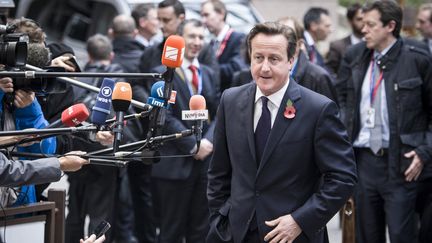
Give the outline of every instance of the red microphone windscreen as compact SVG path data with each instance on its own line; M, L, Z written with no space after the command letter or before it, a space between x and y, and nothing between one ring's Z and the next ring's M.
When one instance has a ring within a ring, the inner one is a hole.
M72 106L63 111L61 115L61 123L68 127L73 127L80 124L84 121L89 117L89 112L87 108L83 103L79 103Z
M122 111L126 112L131 102L132 96L132 90L130 84L126 82L117 82L115 85L112 95L112 106L113 104L114 111Z
M183 37L176 35L170 35L165 42L161 59L162 65L164 65L168 67L169 68L174 68L181 67L183 60L184 53L185 49L185 42L183 38Z
M192 110L205 110L206 108L206 102L205 98L201 95L194 95L190 98L189 105L189 109Z

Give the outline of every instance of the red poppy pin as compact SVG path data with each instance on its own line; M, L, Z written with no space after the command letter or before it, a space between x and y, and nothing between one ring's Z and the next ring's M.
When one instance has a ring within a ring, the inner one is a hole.
M289 99L286 104L285 110L284 112L284 116L288 119L293 119L295 116L296 110L294 106L292 101Z

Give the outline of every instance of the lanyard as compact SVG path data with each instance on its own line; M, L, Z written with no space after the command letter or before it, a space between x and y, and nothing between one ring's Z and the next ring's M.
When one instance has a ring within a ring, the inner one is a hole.
M231 35L234 31L233 29L229 29L222 42L220 46L217 51L216 56L218 59L223 52L226 47L228 40L229 39Z
M374 79L375 75L375 72L378 71L378 70L375 70L374 59L375 58L372 58L371 62L371 66L370 85L370 103L372 107L374 101L377 94L378 89L383 79L383 74L382 70L379 70L379 71L379 75L378 80L376 80Z

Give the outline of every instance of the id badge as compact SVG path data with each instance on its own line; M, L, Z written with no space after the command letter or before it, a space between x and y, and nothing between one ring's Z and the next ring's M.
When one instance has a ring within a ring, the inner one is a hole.
M367 111L366 118L365 127L368 128L374 128L375 124L375 109L373 108L369 108Z

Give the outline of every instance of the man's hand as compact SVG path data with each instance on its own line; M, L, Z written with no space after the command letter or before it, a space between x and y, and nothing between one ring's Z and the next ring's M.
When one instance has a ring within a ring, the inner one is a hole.
M79 170L82 166L89 163L89 161L78 156L76 155L81 155L85 154L85 152L79 151L73 151L68 153L64 156L59 158L60 164L60 169L63 171L71 171L71 172Z
M35 97L35 93L31 91L17 90L16 90L14 99L14 103L15 107L19 108L23 108L28 106L34 101Z
M96 236L97 235L93 234L89 237L85 239L87 240L80 239L80 243L101 243L105 241L105 235L103 235L97 239L96 240Z
M200 147L198 153L193 157L197 160L204 160L213 150L213 144L208 140L204 138L205 139L202 139L200 143Z
M408 158L413 158L411 163L407 170L406 170L404 174L405 175L405 179L408 183L409 182L417 180L421 173L423 168L424 164L414 150L404 154L405 157Z
M0 78L0 89L4 92L6 93L10 93L14 91L13 87L13 83L12 79L8 77L3 77L5 78Z
M295 221L290 214L288 215L282 216L274 220L265 222L267 226L274 227L274 229L267 234L264 238L265 242L276 243L280 242L283 243L290 243L294 241L301 233L302 231L300 227Z
M68 72L75 72L75 66L69 61L71 57L69 56L59 56L51 61L51 66L62 67Z
M112 132L108 131L98 131L96 135L96 141L97 141L103 145L106 146L112 145L114 141L114 136Z

